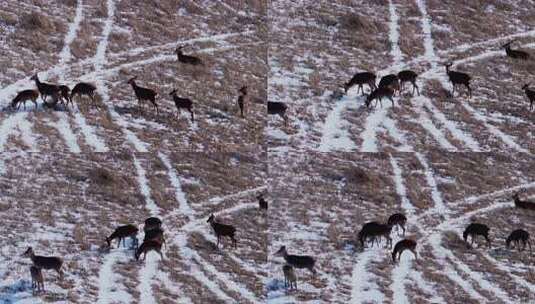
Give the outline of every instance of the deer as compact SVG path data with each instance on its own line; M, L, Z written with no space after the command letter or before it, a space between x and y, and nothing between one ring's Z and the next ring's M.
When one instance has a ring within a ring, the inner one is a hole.
M416 79L418 76L418 74L411 70L403 70L398 73L397 76L399 80L400 90L400 94L402 90L403 91L405 82L409 82L412 84L413 88L411 94L414 95L414 91L416 90L418 94L419 95L420 95L419 88L416 83Z
M287 125L287 117L286 112L287 108L288 108L286 104L281 102L271 102L269 100L267 105L268 111L268 115L278 115L284 120L284 124Z
M372 238L372 247L374 241L376 237L385 237L387 241L387 246L392 247L392 240L390 236L392 228L393 227L387 224L383 224L376 222L369 222L364 224L362 228L358 234L358 238L363 248L365 248L364 243L367 238Z
M38 74L36 74L30 78L30 80L34 80L41 96L42 101L46 103L46 98L49 96L53 97L56 102L59 97L60 91L60 90L59 86L52 84L40 82L39 77L38 79Z
M164 258L161 249L162 243L156 240L147 240L142 243L136 251L135 254L135 259L138 260L142 253L143 255L143 259L141 260L145 261L147 252L151 251L151 250L155 251L160 254L162 261Z
M70 100L72 104L73 102L74 97L78 96L80 100L82 98L84 97L82 96L86 96L90 98L94 106L98 108L94 98L94 94L96 90L96 88L93 84L82 82L80 82L75 85L71 92L70 99Z
M501 46L501 48L504 48L508 57L515 59L526 60L530 58L530 54L524 51L520 50L515 50L511 49L511 44L517 40L514 39L510 41Z
M513 231L512 231L510 235L507 237L506 242L506 247L509 249L512 241L516 244L518 251L523 251L526 247L526 243L529 247L530 252L531 252L530 233L522 229L517 229ZM520 242L524 243L522 248L520 248Z
M534 201L522 200L520 199L519 194L520 193L515 193L512 198L513 198L515 207L523 209L531 210L535 210L535 203Z
M150 230L157 229L161 228L162 222L159 218L155 217L148 217L144 222L144 232L146 232Z
M369 108L373 100L376 99L380 102L382 108L382 98L386 97L387 98L392 102L392 106L394 106L394 99L393 101L394 90L390 87L380 87L376 89L375 89L371 94L367 96L365 103L366 107L368 107ZM374 106L377 106L377 102L376 100L376 105Z
M258 201L259 205L259 208L263 210L267 210L268 208L268 203L264 198L262 193L256 197Z
M176 95L177 90L173 89L168 95L172 96L173 100L178 111L177 112L177 118L181 111L181 108L183 108L190 112L192 122L194 122L194 114L192 109L193 103L191 99L185 98L180 97Z
M344 83L343 88L344 86L344 91L347 95L348 90L355 85L358 85L357 90L357 95L359 91L359 88L362 92L363 95L364 93L363 85L366 84L369 86L372 91L377 88L376 84L376 76L374 73L368 72L359 72L361 73L356 73L350 80L349 82Z
M491 246L491 242L489 238L489 234L490 228L486 225L478 223L470 223L466 228L463 233L463 238L466 243L467 243L467 247L470 248L470 246L467 241L469 235L470 237L471 235L471 245L473 245L474 240L475 236L481 236L485 238L487 242L489 249Z
M55 271L59 274L61 280L63 278L63 272L61 268L63 264L63 260L61 258L57 257L38 256L34 254L32 247L29 247L23 254L22 256L29 257L32 261L34 266L41 269L51 269Z
M210 224L214 231L217 237L217 247L219 247L220 239L221 241L222 237L227 237L231 239L235 248L237 248L237 241L235 237L236 229L234 226L225 224L219 223L215 221L215 217L212 213L206 222L210 223Z
M393 226L398 226L402 229L403 233L403 237L405 234L405 225L407 221L407 219L405 215L400 213L395 213L388 218L387 224L390 226L395 227ZM399 234L399 229L398 231L398 236Z
M70 100L70 91L71 91L69 87L65 85L59 85L59 91L62 103L62 104L66 104L67 108ZM71 103L72 105L72 102Z
M460 85L464 85L467 89L469 94L469 98L471 98L472 94L472 92L470 86L470 82L471 78L468 74L456 71L454 71L450 70L450 67L454 64L450 62L444 64L445 68L446 68L446 72L453 87L452 92L452 96L454 96L455 88L456 86Z
M530 103L530 111L532 111L534 106L535 100L535 90L534 90L530 88L529 89L530 83L523 85L522 90L524 90L525 93Z
M417 258L417 254L416 250L417 242L413 240L409 239L403 239L396 243L393 250L392 255L393 262L395 265L396 261L400 261L401 255L405 250L410 250L414 255L416 260Z
M157 94L154 90L138 86L135 81L137 78L137 76L135 76L128 80L128 82L132 87L138 100L138 103L140 107L140 108L142 112L142 104L143 100L146 100L151 102L156 109L158 115L159 111L158 106L155 100L155 98Z
M291 265L285 264L282 269L283 269L284 276L285 280L285 287L291 289L289 290L295 289L296 291L297 287L297 277L295 273L294 269Z
M128 237L136 236L138 232L138 228L136 226L132 225L123 225L125 226L120 226L116 228L114 232L108 237L107 236L106 241L108 245L108 247L111 247L111 243L113 239L118 239L117 248L119 248L122 240L123 246L126 247L126 244L125 239Z
M11 103L11 107L14 108L18 105L17 110L20 109L21 104L24 104L24 111L26 108L26 100L30 100L35 104L35 108L39 107L38 106L36 101L39 95L39 92L35 90L25 90L18 92L14 99L13 99Z
M389 87L390 88L394 91L394 95L396 91L400 91L400 81L397 75L393 74L389 74L384 76L383 76L379 82L378 87L379 88Z
M244 117L244 107L248 100L247 91L247 86L243 86L239 91L240 95L238 97L237 102L240 109L241 115L241 117Z
M183 51L184 46L178 46L175 51L175 52L177 55L178 61L182 63L194 65L194 66L199 65L204 65L204 64L200 58L193 56L188 55L184 55L182 49Z
M285 246L281 246L279 250L273 255L278 256L282 256L286 262L286 264L298 269L308 269L314 275L316 274L316 270L314 268L315 263L315 259L310 256L296 255L290 255L288 254Z
M145 233L144 238L144 242L148 241L149 240L154 240L160 242L161 244L166 246L166 242L165 240L164 233L163 229L159 228L155 228L155 229L146 230Z
M37 289L38 294L40 291L45 291L43 274L42 273L41 268L38 267L34 265L32 265L31 267L30 265L30 270L32 285L32 289L35 293L35 289Z

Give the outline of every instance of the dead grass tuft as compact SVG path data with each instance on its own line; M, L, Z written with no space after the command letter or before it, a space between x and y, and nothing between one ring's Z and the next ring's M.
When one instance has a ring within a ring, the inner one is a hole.
M20 28L30 31L40 30L45 33L51 33L55 31L55 26L53 22L48 19L49 18L36 12L31 12L33 13L25 14L20 18L19 23Z
M95 168L90 171L89 176L91 181L96 184L104 186L108 186L114 183L115 179L112 173L107 170L103 168Z

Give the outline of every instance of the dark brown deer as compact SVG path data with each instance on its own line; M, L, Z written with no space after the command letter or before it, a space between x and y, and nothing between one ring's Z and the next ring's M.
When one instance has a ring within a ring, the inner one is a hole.
M405 235L405 224L406 226L407 219L405 215L400 213L395 213L388 218L387 224L393 227L395 226L399 226L402 230L403 231L403 235ZM399 236L399 232L398 230L398 234Z
M81 82L77 84L76 84L72 90L71 92L70 99L71 103L73 102L73 98L77 96L81 99L84 95L90 98L94 106L98 108L94 98L94 95L96 88L93 84Z
M526 243L529 247L530 252L531 252L530 233L522 229L518 229L516 230L515 230L510 234L506 240L506 246L509 250L511 243L511 242L515 243L518 250L523 251L526 247ZM520 242L524 243L522 248L520 248Z
M373 245L373 241L377 238L385 237L387 241L387 246L392 247L392 240L390 236L393 227L387 224L383 224L376 222L369 222L364 224L362 228L358 234L358 238L360 242L362 247L365 248L365 241L368 237L372 239L372 247Z
M14 108L18 105L17 110L20 109L20 105L24 103L24 111L26 108L26 100L31 100L35 105L35 109L38 106L36 101L39 95L39 92L35 90L25 90L18 92L18 93L11 103L11 107Z
M215 221L215 217L212 213L207 221L212 227L217 237L217 247L219 247L220 239L221 241L222 237L227 237L231 239L235 248L237 247L237 241L235 237L236 229L234 226L219 223Z
M287 264L295 268L300 269L307 269L315 275L316 274L316 270L314 268L315 263L315 259L314 258L310 256L294 255L289 255L286 250L286 246L281 246L279 250L273 255L278 256L282 256L285 260Z
M264 199L263 194L259 194L257 197L258 202L259 204L259 208L265 210L269 209L268 208L268 202Z
M155 251L160 254L162 260L164 259L163 255L161 251L162 243L158 241L154 240L147 240L142 243L136 251L135 254L135 259L138 260L142 253L143 255L143 259L141 260L145 261L147 252L152 251L150 250Z
M155 228L155 229L146 230L145 233L144 238L144 242L148 241L149 240L154 240L159 242L165 246L166 246L166 242L165 240L164 233L163 229L159 228Z
M535 100L535 90L529 88L530 83L526 84L522 87L530 103L530 111L532 111L534 106Z
M501 47L505 49L506 53L507 56L514 59L526 60L530 58L530 54L524 51L520 50L515 50L511 49L511 44L516 40L512 40L501 46Z
M394 91L392 88L388 87L380 87L376 89L375 89L371 94L367 96L365 103L366 107L368 107L369 108L373 100L377 99L380 103L382 108L382 98L386 97L387 98L392 102L392 106L394 106L394 101L393 99ZM377 105L377 100L375 105L376 107Z
M513 198L515 207L523 209L531 210L535 210L535 202L533 201L524 200L520 199L519 194L520 193L515 193L512 198Z
M59 275L61 280L63 277L63 273L61 269L63 262L61 258L57 257L53 257L39 256L35 255L33 250L32 247L29 247L22 256L30 257L32 261L34 266L39 268L42 269L50 269L55 270Z
M239 90L240 94L237 100L238 105L241 113L241 117L244 117L244 108L246 103L248 103L247 86L244 86Z
M144 222L144 232L146 232L153 229L160 229L162 224L162 222L159 218L155 217L148 217Z
M46 103L46 98L49 96L53 97L56 102L59 97L60 91L60 90L59 86L52 84L41 82L40 81L38 77L38 74L36 74L30 78L30 80L34 80L41 96L42 101Z
M416 79L418 76L418 74L411 70L403 70L397 74L397 76L399 80L400 90L400 94L402 90L403 92L405 82L409 82L412 84L413 88L411 94L414 95L414 91L416 90L418 94L419 95L420 95L419 88L416 83Z
M375 82L376 84L376 76L374 73L368 72L360 72L362 73L357 73L353 76L349 82L344 83L344 91L346 94L349 89L355 85L358 85L357 90L357 95L360 89L363 95L364 93L363 85L366 84L370 87L370 90L373 90L377 88Z
M177 55L178 61L182 63L194 65L203 65L203 63L201 59L197 57L183 54L183 50L184 46L178 46L175 51L175 52Z
M487 242L489 249L491 246L491 242L489 238L489 234L490 228L486 225L478 223L472 223L467 226L467 227L463 233L463 238L466 243L467 243L468 247L470 247L467 241L469 235L470 237L471 235L471 245L473 245L474 240L477 235L484 237Z
M172 97L174 102L177 109L177 118L180 113L182 108L183 108L190 112L192 122L194 122L194 114L192 109L193 105L193 103L191 99L185 98L180 97L176 95L177 90L175 89L168 94Z
M454 64L450 62L445 64L444 64L446 68L446 71L450 81L451 82L453 87L452 92L452 96L454 96L455 88L456 86L463 85L467 88L469 95L470 99L472 95L472 91L470 87L470 82L471 78L468 74L456 71L454 71L450 70L450 67Z
M63 103L68 107L68 106L70 99L70 89L68 86L64 85L58 85L60 93L61 101ZM72 102L71 103L72 105Z
M137 78L137 76L134 77L128 80L128 82L132 87L138 100L138 103L140 107L140 108L142 112L142 105L144 100L150 101L156 109L158 115L159 111L158 106L155 100L155 98L157 94L154 90L138 86L135 81Z
M417 242L413 240L409 239L404 239L396 243L393 250L392 255L393 262L396 263L396 260L400 262L401 254L406 250L410 250L414 255L416 260L417 258L417 254L416 250Z
M117 228L115 230L110 236L106 238L106 241L108 245L108 247L111 247L111 244L112 240L117 238L118 240L117 248L119 248L122 240L123 246L126 247L126 244L125 239L129 237L136 236L138 232L138 228L136 226L132 225L125 225Z
M379 88L387 88L385 87L391 88L394 92L394 96L396 91L400 91L400 84L398 76L394 74L389 74L384 76L383 76L379 82L378 87Z
M283 271L285 279L285 287L291 289L289 290L295 289L296 291L297 287L297 278L294 269L291 265L285 264L283 267Z
M284 124L287 125L287 116L286 114L287 106L285 103L279 102L272 102L268 101L267 108L268 106L268 114L271 115L278 115L284 120Z
M45 291L44 283L44 279L42 273L41 268L38 267L34 265L32 265L31 267L30 265L30 270L32 285L32 289L35 293L35 289L37 289L37 292Z

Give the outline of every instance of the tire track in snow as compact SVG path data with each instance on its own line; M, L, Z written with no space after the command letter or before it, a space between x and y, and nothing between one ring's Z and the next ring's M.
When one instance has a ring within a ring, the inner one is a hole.
M99 282L98 299L97 304L116 303L132 303L133 299L130 293L128 292L126 287L120 287L116 282L119 276L113 269L113 267L119 260L126 261L127 259L123 252L119 250L107 254L99 271Z
M359 254L357 263L354 266L352 273L351 284L352 288L351 293L351 303L384 303L385 299L385 295L379 290L379 286L376 282L376 276L366 269L368 264L373 261L379 262L383 255L382 250L375 250L369 249Z

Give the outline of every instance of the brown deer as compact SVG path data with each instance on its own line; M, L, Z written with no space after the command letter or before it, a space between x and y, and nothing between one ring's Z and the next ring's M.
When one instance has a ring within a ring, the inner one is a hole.
M394 91L391 87L387 86L385 87L380 87L374 90L371 94L367 96L365 103L366 107L370 108L371 102L375 99L377 99L380 103L382 108L382 98L386 97L387 98L392 102L392 106L394 106L394 101L393 99ZM377 100L375 105L376 107L377 105Z
M405 215L400 213L395 213L388 218L387 224L393 227L395 226L399 226L402 230L403 231L403 235L405 235L405 225L407 221L407 219ZM399 229L398 231L398 236L399 234Z
M123 246L126 247L126 244L125 239L128 237L136 236L138 232L138 228L136 226L132 225L126 225L116 228L115 230L110 236L106 238L106 241L108 245L108 247L111 247L111 243L113 239L118 239L118 243L117 246L118 248L121 244L121 240L123 242Z
M297 277L295 273L294 269L291 265L285 264L283 267L283 271L285 279L285 287L291 289L289 290L295 289L296 291L297 287Z
M522 87L530 103L530 111L532 111L534 106L535 100L535 90L530 88L529 89L530 83L526 84Z
M516 40L512 40L501 46L501 47L505 49L506 53L507 56L514 59L526 60L530 58L530 54L522 50L515 50L511 49L511 44Z
M90 98L94 106L98 108L94 98L94 95L96 88L93 84L81 82L77 84L76 84L72 90L71 93L70 97L71 105L73 102L73 98L77 96L78 96L80 100L84 95Z
M44 279L42 273L41 268L35 266L35 265L31 265L33 266L30 266L31 279L32 283L32 289L35 293L35 289L37 289L37 292L45 291L44 283Z
M143 262L146 258L147 251L148 252L152 250L155 251L160 254L162 261L164 258L161 249L162 243L158 241L154 240L147 240L142 243L136 251L135 254L135 259L138 260L142 253L143 255Z
M444 64L446 68L446 72L449 78L449 79L453 86L452 92L452 96L454 96L455 88L456 86L463 85L467 88L469 94L469 98L471 98L472 91L470 87L470 82L471 78L468 74L456 71L454 71L450 70L450 67L454 64L450 62L445 64Z
M137 76L134 77L128 80L128 82L132 87L138 100L138 103L140 107L140 108L142 112L142 105L144 100L150 101L156 109L158 115L159 111L158 106L155 100L155 98L157 94L154 90L138 86L135 81L137 78Z
M165 246L166 246L166 242L165 240L164 233L163 229L159 228L155 228L155 229L146 230L145 233L144 238L144 242L150 240L154 240L159 242Z
M403 70L398 73L397 76L399 80L400 90L400 94L402 90L403 91L405 82L409 82L412 84L413 88L411 94L414 95L414 91L416 90L418 94L419 95L420 95L419 88L416 83L416 79L418 76L418 74L411 70Z
M262 193L256 197L258 201L259 205L259 208L263 210L267 210L268 208L268 203L264 198Z
M194 65L203 65L203 63L201 59L197 57L183 54L183 50L184 46L178 46L175 51L175 52L177 55L178 61L182 63Z
M510 249L511 242L515 242L517 249L522 252L525 248L527 243L529 247L530 252L531 252L530 233L522 229L518 229L516 230L515 230L510 234L506 240L506 247ZM521 242L523 243L523 247L521 249L520 245L520 241Z
M68 86L64 85L59 85L59 91L62 104L66 104L67 108L70 100L70 89ZM72 105L72 102L71 103Z
M180 97L176 95L177 90L175 89L168 94L172 97L174 102L177 109L177 118L180 113L182 108L183 108L190 112L192 122L194 122L194 114L192 109L193 105L193 103L191 99L185 98Z
M344 83L344 91L346 94L349 89L355 85L358 85L357 90L357 95L360 89L363 95L364 93L363 85L366 84L370 87L370 90L373 90L377 88L375 83L376 81L376 76L374 73L368 72L360 72L362 73L357 73L353 76L349 82Z
M61 269L63 262L61 258L57 257L53 257L39 256L35 255L33 250L30 246L23 254L23 256L30 257L33 263L33 265L41 269L52 269L56 271L59 275L61 280L63 277L63 273Z
M237 242L235 238L235 235L236 229L234 226L218 223L215 221L215 217L212 213L207 221L212 227L217 237L217 247L219 247L220 240L224 237L229 237L232 241L235 248L237 247Z
M281 246L279 250L273 255L278 256L282 256L288 265L300 269L306 268L307 269L315 275L316 274L316 270L314 268L315 264L315 260L312 256L291 255L287 253L286 248L285 246Z
M144 222L144 231L146 232L153 229L157 229L161 228L162 222L158 217L148 217Z
M240 94L237 100L238 105L240 109L241 115L241 117L244 117L244 108L246 103L248 103L248 99L249 99L247 95L247 86L244 86L239 90Z
M533 201L524 200L520 199L519 194L520 193L515 193L512 198L513 198L515 207L523 209L531 210L535 210L535 202Z
M463 238L465 242L466 242L468 247L470 247L467 241L469 235L470 237L471 235L471 245L473 245L474 240L475 236L481 236L485 238L487 242L489 249L491 246L491 241L489 238L489 234L490 228L486 225L478 223L472 223L467 226L467 227L463 233Z
M377 238L385 237L387 242L387 246L392 247L392 239L390 236L392 230L392 226L387 224L383 224L376 222L369 222L364 224L362 228L358 234L358 238L360 242L362 247L364 248L366 238L372 238L372 247L373 245L373 241Z
M417 245L417 242L413 240L409 239L404 239L396 243L393 250L392 255L393 262L396 263L396 260L399 261L401 257L401 254L406 250L410 250L414 255L416 260L417 258L417 253L415 249Z
M11 103L11 107L14 108L18 105L17 110L20 109L20 106L22 102L24 105L24 111L26 108L26 100L31 100L35 105L35 109L38 106L36 101L39 95L39 92L35 90L25 90L18 92L18 93Z
M38 89L39 93L41 94L41 98L43 102L46 102L46 98L49 96L53 97L56 103L60 95L60 89L58 85L57 85L46 83L41 82L38 77L38 74L36 74L30 78L30 80L34 80Z
M287 125L287 117L286 112L287 108L288 108L286 104L281 102L272 102L268 101L267 108L268 106L268 114L271 115L279 115L284 121L284 125Z

